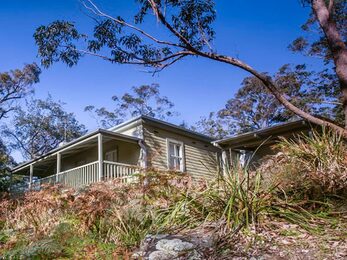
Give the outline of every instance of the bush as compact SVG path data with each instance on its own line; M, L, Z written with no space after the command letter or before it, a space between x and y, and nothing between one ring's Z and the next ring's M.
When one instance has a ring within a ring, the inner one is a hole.
M56 257L77 257L85 258L86 254L101 257L105 252L109 255L116 251L117 256L127 255L127 251L140 243L144 236L150 232L155 232L154 220L158 209L167 207L175 196L190 181L184 175L173 173L161 173L153 171L138 175L139 182L126 184L116 180L106 183L97 183L77 192L73 190L68 190L58 186L49 186L42 190L29 192L22 198L16 199L5 199L0 202L1 211L0 215L1 227L5 231L1 233L0 254L7 251L5 255L11 258L46 258L50 254ZM9 238L7 230L12 230Z
M102 183L97 183L78 191L63 189L57 186L27 193L24 198L15 200L7 199L0 202L0 220L2 230L0 230L0 253L9 258L74 258L83 259L129 257L128 252L137 247L147 234L154 234L162 232L177 232L181 230L207 226L212 227L217 236L225 238L240 231L263 223L262 220L272 217L283 218L307 228L314 216L297 204L288 201L278 196L277 185L263 186L262 171L251 172L246 169L236 168L227 175L212 181L192 181L187 175L169 172L147 171L138 175L136 183L122 183L118 180Z
M24 230L29 231L38 237L50 234L52 231L68 211L71 203L73 201L72 190L63 190L56 186L51 186L46 189L36 192L32 192L26 193L24 197L18 200L13 200L12 203L6 202L9 204L7 212L4 217L6 218L6 228L17 230Z
M245 169L235 168L226 175L211 183L201 183L182 193L171 204L168 208L161 210L158 221L161 228L171 229L194 228L205 223L219 223L221 229L228 233L232 233L243 228L248 228L253 225L258 223L261 216L272 204L272 196L271 189L265 190L261 190L261 179L259 173L251 173Z
M261 170L265 176L270 179L270 183L278 183L280 189L284 191L286 195L295 199L306 200L317 200L324 201L325 198L333 196L345 196L347 193L347 148L345 140L335 132L325 129L320 132L314 131L309 136L301 135L291 140L282 138L276 148L280 150L278 154L270 157L266 164L261 166Z

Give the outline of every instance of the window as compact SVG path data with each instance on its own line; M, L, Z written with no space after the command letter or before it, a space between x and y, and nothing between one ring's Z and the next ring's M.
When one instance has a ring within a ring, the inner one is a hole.
M167 157L168 169L172 170L185 171L184 158L184 147L183 142L180 142L175 140L167 139Z
M115 150L114 150L107 152L106 151L105 158L106 161L117 162L118 158L118 152L116 148Z

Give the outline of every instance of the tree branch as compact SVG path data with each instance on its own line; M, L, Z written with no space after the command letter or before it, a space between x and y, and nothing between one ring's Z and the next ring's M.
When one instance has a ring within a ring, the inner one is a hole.
M101 11L97 6L92 0L87 0L93 8L89 7L83 0L82 2L86 9L90 10L91 11L96 15L98 16L107 18L121 25L125 26L134 30L145 36L151 40L159 44L161 44L178 47L183 48L185 47L182 45L170 42L157 39L157 38L143 30L135 26L124 21L111 16Z
M102 12L91 0L87 0L92 7L86 5L89 10L93 11L96 15L110 19L117 23L132 29L143 35L157 43L182 48L187 51L178 52L162 59L149 61L142 59L133 62L129 61L122 62L128 64L161 66L164 68L174 63L187 55L194 55L199 56L238 67L248 72L260 80L264 85L275 97L282 105L297 115L315 124L330 127L346 137L347 137L347 130L333 123L316 117L304 111L293 104L273 81L270 77L262 74L247 64L236 58L217 54L210 52L205 52L197 49L179 32L167 21L164 15L161 11L155 0L147 0L157 18L183 45L160 40L154 37L150 34L135 26L113 17ZM323 0L311 0L313 8L316 13L333 53L336 53L336 50L346 49L346 47L339 37L334 21L331 20L330 14ZM347 87L346 87L343 102L345 108L347 108ZM329 0L329 10L333 10L333 0ZM337 70L337 74L339 77L338 68ZM99 56L94 54L90 53L88 54ZM336 54L333 59L336 60ZM161 63L168 62L165 64ZM345 115L347 111L345 110Z
M347 132L347 49L346 45L339 32L337 28L336 22L334 21L332 13L333 9L334 1L330 0L329 7L327 7L324 0L312 0L312 8L321 27L327 40L329 48L332 54L335 66L335 71L340 83L340 87L342 95L342 100L345 117L345 127Z
M194 55L194 52L188 51L180 51L165 57L161 59L153 60L145 60L139 57L135 58L139 61L130 62L132 61L125 61L121 62L124 64L139 65L151 65L159 67L167 67L167 66L172 64L178 60L189 55ZM98 57L111 62L115 62L115 60L107 56L99 54L85 50L77 49L78 52L89 55ZM163 64L162 63L173 59L175 59L169 63Z
M189 50L194 51L196 50L185 37L176 30L166 21L165 17L162 13L157 5L154 0L148 0L152 8L154 13L164 26L166 26L169 30L170 31L183 42L186 46L183 47L186 48Z
M278 101L288 109L294 113L302 118L307 120L315 124L332 128L340 134L347 138L347 130L335 124L325 120L316 117L304 111L292 104L272 81L271 78L261 74L257 71L247 64L239 60L232 57L225 56L212 53L207 53L199 52L199 55L207 58L232 65L240 68L250 73L259 79L270 92L275 96Z

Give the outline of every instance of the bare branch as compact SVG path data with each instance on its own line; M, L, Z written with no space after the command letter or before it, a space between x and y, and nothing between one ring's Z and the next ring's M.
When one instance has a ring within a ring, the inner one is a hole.
M181 55L169 62L163 65L159 70L155 71L154 71L153 75L164 70L164 69L180 60L190 54L181 54Z
M190 51L180 51L165 57L161 59L153 60L145 60L139 57L135 58L139 61L125 61L121 62L124 64L139 65L151 65L159 67L163 67L163 66L167 67L165 64L161 65L162 63L173 59L177 57L180 59L189 55L194 55L194 53ZM115 62L115 60L109 57L99 54L85 50L77 49L78 52L89 55L98 57L111 62ZM172 65L175 61L171 63Z
M317 102L312 101L308 103L324 104L328 104L333 105L343 106L343 103L342 102L334 101L315 101Z
M87 0L92 7L92 8L87 5L84 1L82 2L85 7L86 8L91 11L96 15L98 16L107 18L119 24L123 25L136 31L145 36L151 40L159 44L161 44L178 47L181 48L185 48L182 45L166 41L163 41L156 38L150 34L139 28L122 20L120 20L101 11L92 0Z

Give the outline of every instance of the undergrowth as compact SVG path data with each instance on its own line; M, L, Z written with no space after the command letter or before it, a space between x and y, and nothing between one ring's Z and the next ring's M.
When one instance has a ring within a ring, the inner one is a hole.
M310 137L301 137L296 140L282 140L278 145L282 152L274 156L264 165L252 172L241 168L235 168L213 180L206 181L192 180L187 174L149 170L139 174L136 183L122 183L117 180L105 183L97 183L78 191L57 186L48 186L41 191L29 192L22 198L15 199L3 198L0 202L0 256L6 259L99 258L103 259L128 258L132 250L138 247L141 241L149 234L182 232L204 227L213 232L220 244L229 245L237 233L256 229L274 220L289 222L300 226L311 232L320 232L329 220L332 226L331 201L347 187L343 182L346 171L346 147L341 139L329 132L323 132L322 136L315 133ZM330 180L332 175L339 176L339 182Z
M334 132L323 128L321 131L313 130L310 135L300 135L293 139L283 139L275 146L280 152L274 156L270 156L260 168L263 176L269 184L278 183L279 190L282 190L283 199L311 202L317 202L319 208L331 200L339 199L344 200L347 195L347 149L346 140Z

